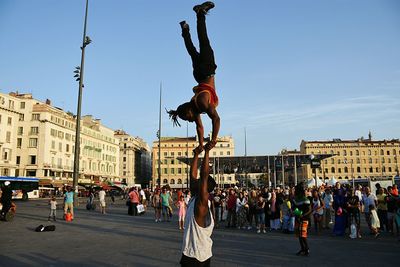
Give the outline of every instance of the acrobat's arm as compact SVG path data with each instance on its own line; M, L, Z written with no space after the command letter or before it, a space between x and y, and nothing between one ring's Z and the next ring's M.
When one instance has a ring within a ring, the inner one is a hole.
M207 113L210 118L212 122L212 136L210 142L209 141L206 145L208 150L211 150L216 145L217 141L217 139L220 127L220 118L217 111L215 107L211 106L210 106L207 112Z
M199 144L200 152L203 150L204 143L203 145L204 139L204 128L202 123L201 116L199 113L196 117L195 121L196 125L196 129L199 141Z

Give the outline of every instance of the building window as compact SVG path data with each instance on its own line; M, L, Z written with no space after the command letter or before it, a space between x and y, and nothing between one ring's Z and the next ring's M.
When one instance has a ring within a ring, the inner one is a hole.
M331 169L331 173L335 173L335 168L333 166Z
M2 160L3 159L4 160L8 160L8 154L9 156L8 151L3 150Z
M177 184L182 184L182 179L178 179L177 182Z
M371 150L368 150L368 155L371 155Z
M36 175L36 170L27 170L26 172L26 176L31 177L35 177Z
M171 174L175 174L175 169L173 168L171 168Z
M369 170L370 173L373 173L373 167L370 167Z
M39 132L39 128L37 127L31 127L30 132L31 135L37 135Z
M17 156L16 159L16 164L19 165L20 163L20 156Z
M227 151L227 155L230 156L230 151Z
M32 114L32 121L39 121L40 119L40 114Z
M353 156L353 151L350 151L350 156Z
M19 121L24 121L24 114L19 114Z
M62 144L63 143L59 142L59 149L58 147L59 152L62 152Z
M126 157L123 157L123 162L126 162Z
M170 184L175 184L175 180L173 179L171 179L170 182Z
M369 158L369 163L372 164L373 160L372 162L372 158Z
M17 138L17 148L21 148L22 146L22 138Z
M29 138L29 147L32 148L36 148L37 146L37 140L39 139L35 138Z
M223 156L223 151L220 151L220 156Z
M12 124L12 117L8 117L7 124L10 125Z
M25 102L20 102L20 109L25 109Z
M341 173L341 168L338 168L338 173Z
M179 175L180 174L182 173L182 169L180 168L177 169Z
M392 172L392 168L390 167L388 167L388 172Z
M69 152L69 144L66 144L66 152Z
M163 179L163 184L168 184L168 180L167 179Z
M359 150L356 150L356 156L359 156Z
M11 133L12 132L8 131L6 133L6 143L10 143L11 141Z
M344 167L344 172L347 173L348 173L348 167Z
M29 159L30 164L35 165L36 163L36 156L35 155L31 155L30 154Z
M387 154L388 155L390 155L390 151L388 149Z
M357 167L357 172L360 173L361 171L361 167Z
M164 168L164 174L168 174L168 169L166 168Z

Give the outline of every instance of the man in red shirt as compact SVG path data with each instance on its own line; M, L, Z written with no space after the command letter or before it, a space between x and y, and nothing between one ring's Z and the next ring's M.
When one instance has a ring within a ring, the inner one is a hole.
M229 194L227 202L227 208L228 212L227 217L227 228L232 227L236 228L236 201L237 197L236 196L236 191L235 193L234 189L230 189L229 192Z

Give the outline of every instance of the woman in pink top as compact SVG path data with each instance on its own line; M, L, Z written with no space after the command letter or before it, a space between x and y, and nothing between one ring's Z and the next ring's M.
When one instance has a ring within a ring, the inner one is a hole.
M177 202L177 206L179 209L178 213L179 219L179 229L182 230L184 229L184 222L186 214L187 206L183 195L181 195L179 201Z
M136 216L138 215L137 210L137 205L139 204L140 200L139 195L136 189L137 188L131 188L130 192L129 193L130 205L128 210L128 214L132 216Z

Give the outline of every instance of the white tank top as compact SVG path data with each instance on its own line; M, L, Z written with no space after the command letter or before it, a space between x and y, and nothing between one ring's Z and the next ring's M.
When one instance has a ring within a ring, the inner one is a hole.
M213 242L211 236L213 229L214 225L214 221L210 209L211 203L208 199L209 214L206 217L206 227L199 226L195 220L194 212L195 208L195 201L198 197L193 197L190 201L188 206L186 215L185 220L185 229L183 239L182 252L186 257L196 258L198 261L203 262L212 257L212 246Z

